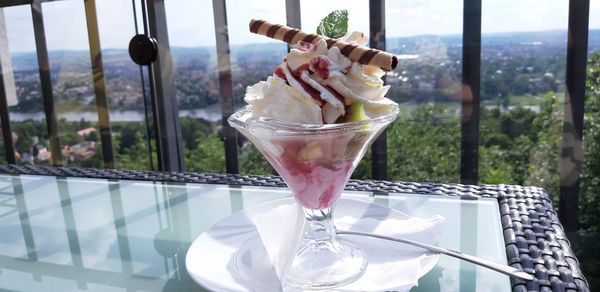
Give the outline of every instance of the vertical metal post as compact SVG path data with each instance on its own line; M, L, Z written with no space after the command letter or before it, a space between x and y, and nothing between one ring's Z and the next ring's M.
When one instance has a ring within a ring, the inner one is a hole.
M108 106L104 73L97 17L95 0L85 0L85 9L89 43L90 47L90 55L93 75L94 87L96 98L96 102L102 147L104 167L109 168L114 168L115 159L113 149Z
M44 25L43 15L42 11L41 0L34 0L31 4L31 8L37 55L41 85L44 108L49 140L49 144L51 152L50 164L55 165L62 165L62 158L57 117L54 102L49 62Z
M462 86L461 136L460 147L461 151L460 160L460 181L464 184L478 184L478 157L479 135L480 105L480 74L481 52L481 0L463 0L463 23Z
M300 0L286 0L286 18L287 26L293 27L296 28L301 29L301 17L300 4ZM287 44L288 49L288 53L289 52L291 48L291 44Z
M8 106L9 106L9 94L13 94L13 97L16 102L16 93L14 90L14 78L12 75L12 67L10 61L10 55L4 13L4 9L0 7L0 122L2 129L2 138L3 138L6 160L8 164L16 164L16 160L14 144L10 122ZM12 91L10 90L11 84L6 84L12 81Z
M385 17L385 0L370 0L369 3L370 28L369 37L370 47L382 50L386 49ZM372 168L372 175L373 179L386 180L388 179L387 163L387 139L386 130L384 130L378 138L373 143L371 148Z
M563 128L560 167L560 183L559 216L566 232L575 232L578 228L578 216L580 181L583 159L582 139L583 135L584 108L588 39L589 8L590 0L569 0L568 37L566 73Z
M156 118L152 111L154 107L152 106L153 104L151 96L146 94L146 85L145 81L146 77L144 73L144 66L139 65L139 69L141 86L143 100L145 121L147 149L148 153L150 170L154 170L153 154L152 147L151 138L153 129L156 134L155 136L158 137L157 128L153 126L156 122ZM138 8L136 4L137 0L132 0L132 11L133 15L135 35L139 35L137 12ZM144 35L148 31L146 18L146 13L142 11L143 25ZM151 113L152 115L152 123L151 125L150 118ZM142 0L142 9L145 8Z
M239 173L237 141L237 132L227 122L227 118L234 113L235 108L233 96L230 51L228 36L226 5L225 0L213 0L213 8L215 32L220 90L222 114L222 135L225 149L226 169L227 173Z
M287 26L288 26L300 29L301 27L301 17L300 4L300 0L286 0L286 18Z
M150 88L152 93L155 117L158 122L154 125L158 129L157 142L158 164L160 170L169 171L176 171L180 172L184 170L184 157L181 133L176 96L173 67L168 36L164 0L144 0L147 4L149 32L152 37L156 39L158 46L158 50L157 59L150 65L149 70Z

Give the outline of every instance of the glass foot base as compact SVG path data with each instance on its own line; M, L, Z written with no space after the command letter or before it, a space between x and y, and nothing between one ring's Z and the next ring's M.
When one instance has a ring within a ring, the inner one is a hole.
M337 287L351 283L360 277L363 273L367 265L367 260L363 251L347 241L337 239L332 241L311 241L300 248L287 273L285 279L285 284L293 287L305 289L324 289Z

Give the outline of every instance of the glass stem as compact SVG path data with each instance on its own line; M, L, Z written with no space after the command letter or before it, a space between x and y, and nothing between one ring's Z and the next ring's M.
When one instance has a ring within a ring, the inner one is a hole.
M335 241L336 237L335 226L334 228L332 213L332 208L318 209L313 209L303 208L304 213L305 217L305 221L303 233L303 239L308 240L315 243L322 242L330 242Z

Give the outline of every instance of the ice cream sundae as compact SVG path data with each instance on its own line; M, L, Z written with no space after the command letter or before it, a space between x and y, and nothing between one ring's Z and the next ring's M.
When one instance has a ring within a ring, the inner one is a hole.
M266 80L248 87L244 100L249 105L229 118L229 123L247 137L263 154L286 183L305 212L305 230L302 244L291 267L287 281L294 286L306 288L317 287L334 287L356 279L364 268L367 262L361 251L350 244L336 239L331 217L331 211L353 171L371 143L398 114L398 105L384 96L390 87L384 85L381 78L384 74L382 68L391 69L398 63L393 55L364 47L367 42L366 36L358 32L347 33L340 38L335 39L315 34L308 34L297 29L270 23L263 20L252 20L249 27L252 32L283 40L291 44L292 48L282 62ZM310 266L324 267L330 272L326 275L312 275Z
M246 117L262 117L284 122L312 125L335 124L363 121L383 116L397 109L396 103L384 97L390 87L383 84L381 77L385 74L382 69L373 65L364 65L351 60L343 54L339 47L333 46L328 47L327 39L321 38L313 42L299 41L267 80L248 87L244 100L248 103ZM271 137L271 148L277 148L278 151L263 152L296 195L299 202L307 208L327 208L336 200L358 161L354 152L366 147L365 135L350 133L329 137L324 133L315 137ZM368 41L363 33L353 32L345 35L337 42L363 47ZM261 144L267 141L256 141ZM261 27L267 24L263 21Z

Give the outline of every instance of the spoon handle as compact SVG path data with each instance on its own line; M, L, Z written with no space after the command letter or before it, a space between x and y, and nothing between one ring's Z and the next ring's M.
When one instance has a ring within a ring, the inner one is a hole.
M534 279L533 275L527 273L507 265L500 264L487 260L470 255L461 252L440 247L411 240L380 235L375 234L351 231L344 231L338 230L336 234L343 235L351 235L371 237L403 243L415 246L442 254L461 259L490 269L504 274L524 280L530 281Z

